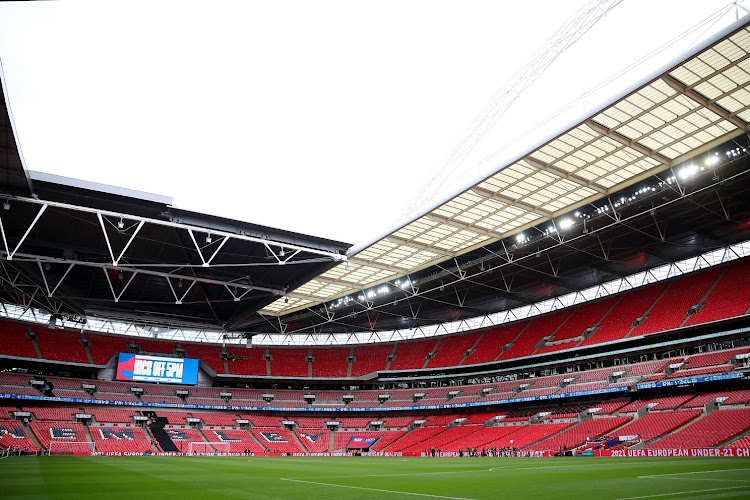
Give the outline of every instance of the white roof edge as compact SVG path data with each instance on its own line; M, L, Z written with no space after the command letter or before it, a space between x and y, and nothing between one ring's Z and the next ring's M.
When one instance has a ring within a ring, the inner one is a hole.
M109 185L52 174L34 171L29 171L32 180L47 182L77 188L90 190L152 202L167 205L172 205L173 201L172 197Z
M514 151L498 161L498 165L509 165L526 155L541 147L590 118L654 80L703 51L742 27L750 23L746 15L704 40L688 51L615 94L607 101L591 109L581 113L557 130L543 137L533 145L526 149L526 152L520 155ZM498 169L489 174L484 172L452 192L452 193L441 198L423 210L418 212L407 221L401 221L395 226L363 244L356 245L350 249L347 255L351 256L365 249L412 222L424 216L498 172Z
M33 186L32 186L30 173L27 167L23 153L20 145L20 141L17 128L14 119L11 107L8 87L6 82L1 57L0 59L0 83L2 86L6 107L16 147L23 170L29 185L29 189L33 192Z

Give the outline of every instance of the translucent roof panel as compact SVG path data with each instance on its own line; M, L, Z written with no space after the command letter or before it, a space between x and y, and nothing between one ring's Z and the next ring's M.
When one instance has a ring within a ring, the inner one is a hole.
M615 192L688 159L747 130L750 117L750 30L745 26L589 117L577 125L515 160L499 165L495 173L434 209L352 256L349 264L340 264L322 275L320 283L314 280L295 291L295 299L276 301L261 312L283 314L359 291L365 288L421 270L548 220Z

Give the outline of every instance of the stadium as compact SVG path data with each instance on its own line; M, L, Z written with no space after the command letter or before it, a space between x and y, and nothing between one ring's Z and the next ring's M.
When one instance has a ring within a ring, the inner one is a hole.
M750 496L750 155L750 23L744 16L569 126L506 163L486 177L363 248L325 238L177 208L169 197L31 171L26 167L3 77L0 237L0 477L9 497L100 497L105 487L112 497L301 498L497 498L499 489L510 498L561 498L575 492L585 498L746 498Z

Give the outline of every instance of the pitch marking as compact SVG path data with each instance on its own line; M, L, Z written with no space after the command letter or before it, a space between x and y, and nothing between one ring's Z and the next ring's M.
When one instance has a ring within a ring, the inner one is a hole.
M344 485L334 484L321 482L317 482L285 478L279 478L282 480L303 483L329 486L343 488L373 491L397 494L398 495L406 495L448 499L457 500L475 500L470 498L435 495L416 493L392 490L381 489Z
M669 493L648 495L642 496L621 498L617 500L636 500L640 499L661 497L682 495L694 493L699 493L716 491L720 491L740 489L750 489L750 486L738 486L734 487L719 488L688 491L684 491Z
M668 476L678 476L696 474L708 474L716 472L740 471L745 470L750 470L750 469L746 468L739 468L735 469L712 470L700 471L686 472L674 473L660 474L654 475L638 476L638 478L656 478ZM722 480L724 479L711 478L705 480ZM695 478L682 478L685 479L697 479Z

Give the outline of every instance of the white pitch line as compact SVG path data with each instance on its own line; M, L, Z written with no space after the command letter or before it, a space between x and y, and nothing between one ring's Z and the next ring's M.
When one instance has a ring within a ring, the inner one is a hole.
M746 470L750 470L750 468L737 468L735 469L711 470L699 471L685 472L673 473L661 474L641 476L637 478L652 478L668 476L677 476L695 474L708 474L718 472L739 471Z
M735 487L717 488L700 490L684 491L668 493L648 495L642 496L621 498L616 500L636 500L640 499L661 497L682 495L694 493L699 493L717 491L740 489L750 489L750 486L737 486Z
M373 491L397 494L398 495L406 495L448 499L455 500L476 500L463 497L456 497L436 495L391 490L362 487L318 482L284 478L279 478L282 480L303 483L329 486L343 488Z
M477 469L475 470L461 470L455 471L425 472L405 473L387 474L379 474L357 475L322 476L307 476L301 479L318 479L347 478L356 478L379 477L411 476L424 475L460 474L475 472L485 472L487 469ZM284 480L295 480L290 478L280 478Z

